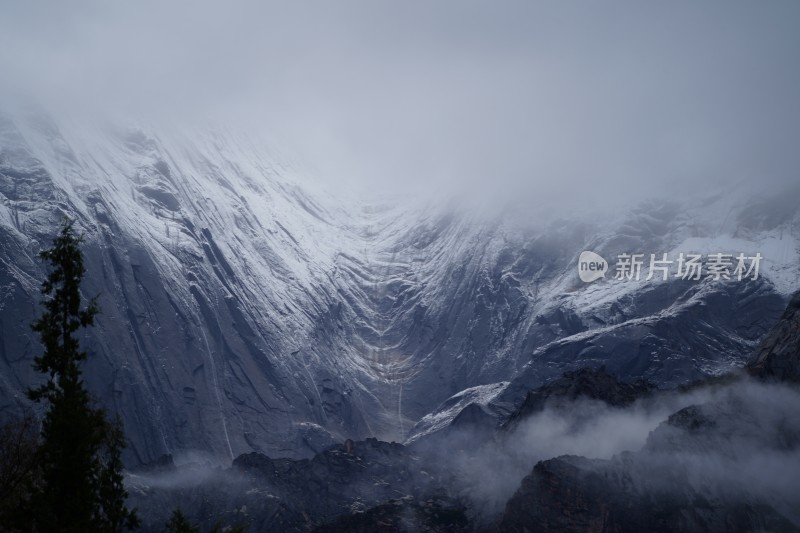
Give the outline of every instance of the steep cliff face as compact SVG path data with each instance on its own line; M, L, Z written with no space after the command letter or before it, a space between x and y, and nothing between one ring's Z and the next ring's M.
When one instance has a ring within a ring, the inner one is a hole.
M563 327L564 317L568 316L573 333L549 341L529 352L527 363L511 374L508 382L483 386L492 390L491 398L467 402L456 396L444 402L412 429L408 441L414 441L447 427L466 407L479 407L499 425L503 418L532 402L529 391L556 386L563 371L604 367L609 374L625 381L645 380L650 387L666 389L728 372L742 366L758 341L775 321L784 305L784 297L769 283L762 280L748 283L708 284L693 285L682 281L639 287L635 292L611 296L600 293L596 302L580 292L555 298L556 304L534 319L536 323L527 333L532 337L540 337ZM583 302L576 306L570 296ZM524 347L516 353L525 354ZM595 384L602 391L602 383Z
M77 132L63 133L50 123L4 121L0 166L2 189L2 304L3 402L7 409L22 401L22 391L37 379L30 371L30 360L39 348L27 325L37 313L38 284L44 273L36 255L65 215L75 219L84 235L87 271L86 296L98 294L102 311L96 327L83 340L91 355L85 370L90 387L103 403L122 414L132 441L132 460L145 462L168 452L205 451L227 459L249 449L277 451L302 439L311 425L367 433L366 414L380 409L374 398L357 387L367 371L345 356L339 332L345 315L336 269L340 250L329 234L348 236L341 221L291 183L280 163L239 139L212 135L191 140L158 137L135 130L84 139Z
M447 412L435 420L457 416L470 401L445 402L468 388L479 392L480 412L492 417L514 410L528 391L569 369L604 364L619 377L645 378L662 387L720 373L740 363L778 315L797 271L798 212L721 197L684 206L655 201L599 221L521 222L509 216L477 218L447 208L363 205L337 198L259 142L227 132L184 133L150 127L86 129L35 116L5 116L0 123L0 407L8 414L24 406L24 388L37 380L29 365L39 347L28 326L38 312L38 283L45 275L35 254L48 244L63 216L73 217L84 234L88 273L85 295L100 294L101 317L82 341L91 354L86 367L87 382L100 401L122 414L131 442L128 461L143 464L163 455L202 452L224 462L250 450L277 456L310 456L334 441L371 436L399 441L443 424L413 426L442 403ZM753 282L599 281L587 286L576 277L577 255L588 248L610 259L620 252L763 252L762 278Z
M792 298L779 323L762 341L748 365L748 370L753 374L763 379L797 383L800 382L800 291Z

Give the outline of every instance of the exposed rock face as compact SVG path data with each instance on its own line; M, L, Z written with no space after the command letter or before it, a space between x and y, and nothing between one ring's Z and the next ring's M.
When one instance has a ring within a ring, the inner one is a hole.
M764 379L798 383L800 379L800 292L796 292L778 323L762 341L753 358L748 365L748 369L752 374Z
M622 318L617 323L608 315L609 325L590 328L545 344L534 350L529 360L508 383L481 386L483 390L492 390L491 398L482 393L466 403L467 390L443 403L411 431L411 440L415 442L443 429L452 429L442 421L456 419L461 411L469 406L472 412L470 419L480 419L483 426L498 425L515 412L534 411L557 390L565 397L596 397L612 405L645 393L647 388L667 389L726 373L739 367L785 308L784 299L776 297L770 284L758 282L712 286L674 282L641 289L633 299L619 299L607 308L593 309L591 313L573 315L572 321L583 323L598 320L602 313L619 313ZM549 329L558 319L541 316L536 319ZM558 380L565 371L580 370L580 374ZM605 378L586 368L605 368ZM552 313L565 313L556 305ZM754 301L760 311L753 311ZM730 364L719 364L727 358Z
M655 387L641 379L629 383L621 380L607 372L605 367L569 371L537 388L529 391L521 405L509 412L504 405L494 401L508 384L480 387L466 391L450 399L415 426L412 436L407 443L412 448L434 454L458 451L474 451L496 437L500 440L508 438L522 423L547 408L566 412L573 411L577 400L595 400L608 406L620 408L629 406L637 400L646 398L656 391Z
M783 482L772 484L759 479L755 469L768 467L772 459L788 470L796 469L800 425L796 418L785 425L757 421L755 413L734 403L686 408L672 416L654 432L643 451L624 453L610 460L591 460L580 457L566 456L539 462L507 504L500 527L501 531L769 531L800 531L797 495L770 491ZM780 473L762 472L762 476L780 476Z
M617 407L625 407L653 392L655 387L643 380L638 380L632 383L622 382L607 372L604 366L597 369L585 368L565 373L559 378L554 380L539 388L529 391L523 403L508 419L504 425L504 429L513 430L520 422L541 411L547 406L554 407L571 403L581 398L600 401L610 406Z
M709 401L686 407L674 413L651 434L643 450L623 453L609 460L592 460L580 457L566 456L539 462L507 504L500 527L503 531L800 531L800 499L796 474L800 469L800 391L774 382L796 383L798 299L797 295L757 352L750 371L772 382L766 385L745 380L733 381L726 387L709 393Z
M493 406L491 402L505 387L506 383L474 387L466 390L448 399L433 412L427 415L412 428L406 444L416 448L434 448L445 446L450 450L473 449L492 437L501 421L506 418L507 413L504 409Z
M691 360L699 367L712 368L718 365L720 354L748 354L774 323L786 302L781 298L771 298L772 288L767 284L756 282L718 286L686 285L680 282L645 288L626 308L619 304L611 306L628 319L557 340L534 351L531 361L514 377L506 391L496 400L518 402L531 389L552 378L555 369L605 366L610 373L628 379L641 377L662 388L668 388L728 371L742 364L733 364L704 375L684 365L684 361ZM656 310L646 310L647 305L667 306ZM755 301L764 315L751 308Z
M581 457L565 456L538 463L530 476L524 479L520 488L508 503L499 530L506 532L552 531L625 532L725 531L734 532L771 531L800 531L797 526L766 504L717 500L709 497L701 491L678 493L649 487L645 489L640 488L641 480L632 477L623 458L617 463L589 460ZM671 477L669 469L653 470L652 476L663 476L658 480L668 486Z

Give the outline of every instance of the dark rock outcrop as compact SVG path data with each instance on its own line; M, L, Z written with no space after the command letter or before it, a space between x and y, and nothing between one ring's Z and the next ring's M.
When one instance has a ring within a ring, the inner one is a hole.
M638 399L646 397L655 390L654 386L641 379L629 383L621 381L606 371L606 367L594 368L583 368L576 371L565 372L562 376L536 389L529 391L522 405L515 411L511 415L503 426L505 430L513 430L519 423L533 415L540 412L547 406L555 407L571 403L581 398L600 401L610 406L617 407L626 407Z
M673 414L653 432L642 450L622 453L609 460L596 460L573 456L563 456L537 463L507 504L500 525L500 531L583 531L612 532L800 531L800 517L797 512L800 499L791 487L792 471L800 466L795 458L800 446L800 418L793 416L794 404L782 404L787 392L782 390L763 398L764 388L751 391L731 391L730 395L705 404L686 407ZM776 463L787 472L769 470Z
M796 388L800 339L800 297L799 293L792 300L780 321L768 334L748 368L751 373L772 383L764 384L743 379L729 380L726 387L706 387L707 401L680 409L653 431L642 451L622 453L609 460L592 460L581 457L564 456L537 463L507 504L500 525L500 531L609 531L618 532L653 531L800 531L800 499L793 481L800 466L797 458L800 451L800 418L796 415L800 396ZM533 391L527 404L536 405L539 394ZM695 386L690 389L696 394L703 387Z
M463 509L440 488L435 477L426 471L420 458L400 444L368 439L334 446L310 459L274 459L258 453L249 453L237 457L230 469L179 470L166 477L152 476L132 476L129 483L134 504L151 502L155 499L171 503L159 510L148 506L150 512L146 515L145 531L158 531L171 509L180 506L187 514L211 525L221 517L228 524L246 523L254 531L309 531L325 525L328 532L337 523L363 527L369 524L376 525L389 518L442 526L445 522L465 523Z
M767 504L719 500L694 491L677 492L661 488L669 485L668 481L679 481L678 476L665 468L652 472L652 476L661 476L653 486L641 488L641 480L632 475L625 458L613 461L595 461L575 456L565 456L538 463L507 505L499 530L505 532L553 531L636 533L642 532L711 531L743 532L762 531L800 531L796 526Z
M800 292L796 292L778 323L767 335L761 343L748 366L750 373L763 379L800 383Z

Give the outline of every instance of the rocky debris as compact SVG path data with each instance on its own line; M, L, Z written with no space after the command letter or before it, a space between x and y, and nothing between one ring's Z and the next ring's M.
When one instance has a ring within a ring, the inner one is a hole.
M779 321L766 336L760 344L748 366L748 370L751 374L763 379L800 383L800 291L793 296Z

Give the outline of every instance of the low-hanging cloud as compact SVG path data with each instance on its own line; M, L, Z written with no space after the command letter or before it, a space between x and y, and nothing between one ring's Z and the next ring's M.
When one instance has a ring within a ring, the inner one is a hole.
M587 399L551 403L540 412L524 420L514 431L471 452L440 454L438 458L454 476L453 487L461 492L489 519L497 515L538 461L566 455L577 455L592 459L612 460L623 452L635 452L626 461L617 464L642 491L681 494L694 490L706 497L720 498L724 501L753 501L767 503L796 523L800 523L800 515L796 512L800 483L797 474L800 470L800 391L781 385L768 385L744 380L730 385L702 388L687 392L663 392L622 408ZM707 411L715 426L709 437L698 437L665 424L670 415L688 406L698 406ZM460 444L470 440L468 428L453 435ZM436 450L449 450L448 441L443 441Z

